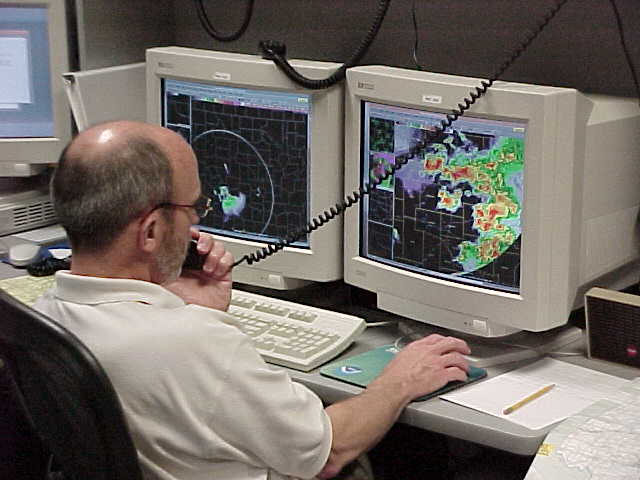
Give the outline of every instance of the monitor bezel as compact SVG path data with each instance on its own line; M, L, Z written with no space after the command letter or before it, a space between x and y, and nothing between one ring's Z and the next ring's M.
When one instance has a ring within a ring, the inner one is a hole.
M29 138L0 138L0 164L44 164L57 163L59 155L71 138L72 132L72 119L66 96L64 83L63 74L69 71L69 62L68 33L65 0L2 0L2 6L11 7L43 7L47 8L48 24L51 91L54 130L53 136Z
M393 312L402 303L413 305L404 312L396 312L421 321L438 324L433 312L446 312L459 317L469 326L469 332L484 335L482 330L487 323L494 323L518 330L541 331L565 324L572 305L578 278L578 260L581 256L579 215L572 215L573 208L580 206L582 169L577 163L583 160L586 123L591 109L591 102L573 89L529 85L497 81L468 111L467 115L483 118L511 120L527 123L524 174L524 205L522 215L521 272L520 293L516 294L456 283L403 270L361 257L359 247L360 209L351 208L345 213L345 282L377 293L379 306L384 309L385 297L397 306L388 308ZM345 144L345 193L357 189L360 180L361 130L362 100L450 114L481 83L479 79L381 66L351 68L347 73Z
M313 115L311 129L313 133L309 149L312 157L309 168L311 194L309 208L310 218L314 218L342 198L343 189L344 89L342 83L325 90L308 90L296 84L280 71L274 63L254 55L176 47L161 47L147 50L147 120L152 123L161 124L161 80L165 78L246 88L279 91L311 95L313 104ZM277 281L277 276L308 281L327 282L342 278L343 271L342 260L342 217L340 216L310 234L308 247L286 247L280 252L250 266L244 263L234 269L234 278L253 284L275 288L288 288ZM335 63L299 60L293 60L292 64L303 75L313 78L326 78L341 65ZM218 236L236 259L253 253L269 244L258 241ZM313 158L324 160L314 162Z

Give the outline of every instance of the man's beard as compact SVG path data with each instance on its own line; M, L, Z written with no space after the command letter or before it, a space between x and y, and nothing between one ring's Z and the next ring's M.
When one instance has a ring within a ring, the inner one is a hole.
M165 284L174 282L179 276L181 272L181 268L186 256L189 240L177 237L178 236L172 236L170 241L164 243L156 258L157 265L160 275L164 279L161 283Z

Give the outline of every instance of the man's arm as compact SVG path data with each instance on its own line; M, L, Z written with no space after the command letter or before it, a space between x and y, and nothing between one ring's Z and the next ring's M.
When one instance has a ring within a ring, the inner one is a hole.
M386 433L396 420L406 405L413 399L440 388L450 381L466 379L468 364L462 355L471 353L465 342L459 339L435 334L411 343L401 350L387 366L378 378L373 381L362 394L325 408L332 425L332 446L328 461L318 478L330 478L336 475L344 466L375 445ZM211 236L193 231L193 237L198 239L198 252L207 256L202 270L185 270L177 281L166 287L187 302L226 311L230 301L232 285L231 272L233 265L233 256Z
M332 405L325 409L332 422L333 435L331 452L325 467L317 478L326 479L337 475L343 467L362 453L369 450L382 438L397 419L404 408L413 399L431 392L454 380L465 380L468 364L462 355L470 353L468 346L460 339L435 334L411 343L399 352L377 379L372 382L362 394Z

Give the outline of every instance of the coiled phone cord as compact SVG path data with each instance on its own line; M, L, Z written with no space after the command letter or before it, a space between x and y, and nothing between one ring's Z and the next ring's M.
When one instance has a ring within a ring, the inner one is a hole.
M446 115L446 119L441 121L441 126L436 128L434 132L426 131L427 138L424 142L419 142L406 153L396 157L396 162L385 167L384 172L348 195L344 199L315 217L304 227L286 237L266 246L251 254L244 255L233 264L234 268L244 262L251 265L268 257L289 246L303 236L310 234L342 213L348 208L359 202L362 197L369 194L406 164L414 156L424 151L431 141L447 129L475 103L494 83L506 70L529 46L555 16L568 0L560 0L544 17L535 30L518 46L514 52L497 70L488 80L483 80L480 85L458 104L458 108Z
M342 65L328 77L320 80L306 78L294 69L285 57L286 51L286 46L280 42L270 41L261 41L259 45L263 52L264 58L272 60L292 81L308 89L327 89L345 78L346 69L358 64L375 38L379 30L388 9L391 0L380 0L374 21L367 34L350 59Z

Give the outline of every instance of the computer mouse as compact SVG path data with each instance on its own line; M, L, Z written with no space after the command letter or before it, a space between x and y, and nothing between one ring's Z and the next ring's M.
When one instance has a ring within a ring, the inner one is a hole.
M8 259L9 263L17 267L21 267L26 266L38 260L41 254L41 246L33 243L22 243L10 247Z

